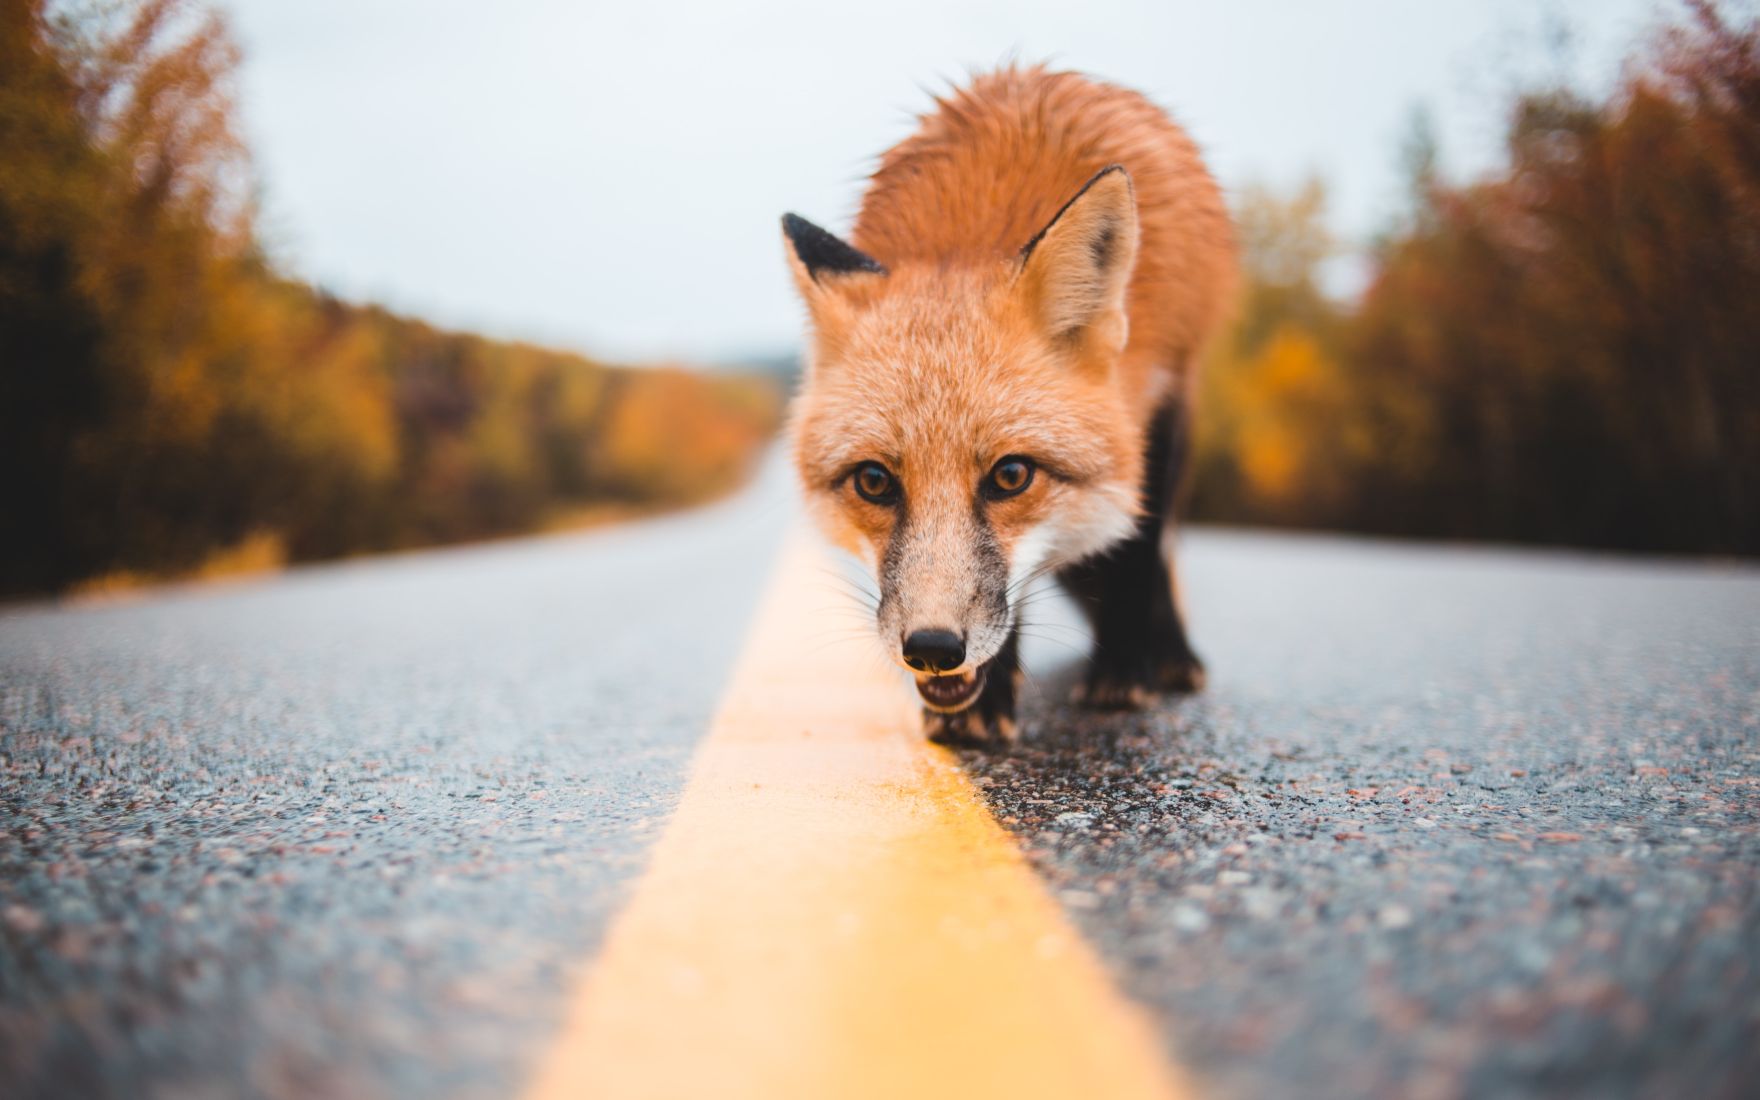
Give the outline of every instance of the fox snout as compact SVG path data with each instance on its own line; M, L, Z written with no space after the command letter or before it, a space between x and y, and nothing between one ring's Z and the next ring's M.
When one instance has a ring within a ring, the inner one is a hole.
M989 531L972 521L968 510L963 514L937 516L906 512L884 548L878 571L881 593L877 619L883 641L896 646L896 660L918 675L946 676L974 670L993 658L1007 638L1011 624L1007 592L1007 565L1003 550Z
M912 671L936 674L949 673L959 668L965 661L965 645L963 636L948 630L934 629L918 629L908 634L902 643L902 661Z

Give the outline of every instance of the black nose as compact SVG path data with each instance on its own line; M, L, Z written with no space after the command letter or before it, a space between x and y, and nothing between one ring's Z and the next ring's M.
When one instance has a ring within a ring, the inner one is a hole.
M905 663L913 670L927 672L943 672L956 668L965 660L965 649L963 640L959 635L945 630L928 629L913 631L903 643L903 655Z

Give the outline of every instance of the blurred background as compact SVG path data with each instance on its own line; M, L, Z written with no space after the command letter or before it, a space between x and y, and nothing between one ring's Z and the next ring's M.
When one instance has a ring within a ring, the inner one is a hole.
M741 483L774 437L795 367L801 320L783 264L776 217L789 208L842 230L876 154L905 135L934 92L998 61L1043 59L1139 88L1172 111L1202 144L1234 204L1249 271L1236 318L1207 363L1191 513L1205 521L1702 554L1760 554L1760 19L1753 4L1623 1L1454 3L895 3L883 9L778 0L690 6L242 0L13 0L0 8L0 311L0 593L102 592L150 581L258 571L300 561L572 526L706 500Z

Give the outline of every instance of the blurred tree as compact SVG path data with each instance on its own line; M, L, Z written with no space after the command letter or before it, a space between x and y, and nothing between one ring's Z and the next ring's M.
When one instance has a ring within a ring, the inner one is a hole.
M97 306L81 279L80 233L100 200L102 175L78 109L79 91L45 41L42 1L0 6L0 149L7 151L0 158L0 471L0 505L12 534L0 543L0 568L11 587L40 588L62 580L60 535L75 522L66 505L75 477L75 458L68 443L97 420L103 409L99 352L102 332Z
M1561 90L1523 96L1511 117L1508 172L1470 187L1430 189L1423 219L1384 249L1378 274L1353 325L1353 354L1364 377L1377 388L1416 378L1434 415L1400 443L1413 463L1379 468L1374 483L1398 504L1384 517L1366 517L1376 528L1587 543L1637 549L1760 551L1760 506L1753 477L1760 468L1760 313L1760 205L1752 200L1760 175L1742 152L1760 147L1759 52L1754 28L1736 32L1707 4L1696 4L1691 25L1675 28L1611 101L1600 105Z
M203 571L221 563L315 557L523 530L609 494L646 504L689 501L732 482L776 425L779 393L761 381L616 371L575 356L441 332L373 308L351 307L277 275L256 242L250 160L238 136L232 90L238 53L219 14L190 0L54 4L26 0L0 9L0 263L0 493L17 536L0 543L0 592L50 590L101 574L161 575ZM637 403L628 411L615 406L625 392Z
M1244 289L1234 324L1208 357L1200 392L1191 507L1197 517L1230 521L1303 525L1332 521L1357 464L1363 460L1359 416L1365 399L1336 356L1345 315L1319 288L1320 268L1337 247L1325 224L1325 189L1311 180L1286 197L1260 187L1244 188L1235 208L1243 254Z
M703 380L683 370L669 369L625 375L602 433L595 458L607 489L614 497L631 501L700 498L736 484L748 471L750 458L761 442L769 419L762 405L762 391L739 379L703 384Z
M1248 275L1239 321L1213 352L1204 392L1194 509L1200 517L1322 525L1395 533L1565 542L1634 549L1760 552L1760 255L1760 21L1737 28L1712 3L1692 0L1687 19L1665 32L1607 102L1593 102L1562 88L1521 95L1509 116L1507 168L1469 186L1450 186L1439 177L1433 136L1419 117L1406 151L1412 206L1378 246L1374 279L1355 309L1339 309L1316 291L1314 270L1325 254L1320 194L1312 187L1282 199L1249 189L1238 205Z

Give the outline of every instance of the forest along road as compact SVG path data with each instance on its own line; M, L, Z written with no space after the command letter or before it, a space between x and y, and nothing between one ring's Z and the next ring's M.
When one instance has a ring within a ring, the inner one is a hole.
M1185 540L1186 598L1211 690L1140 715L1096 716L1061 704L1082 641L1067 607L1033 601L1026 742L1009 753L922 751L957 764L1135 1013L1193 1091L1240 1096L1738 1096L1760 1073L1760 572L1753 567L1196 530ZM705 511L612 529L313 568L233 587L166 591L108 607L21 606L0 612L0 1075L8 1095L499 1096L523 1087L565 1024L571 998L666 830L793 512L787 474L774 463L754 489Z

